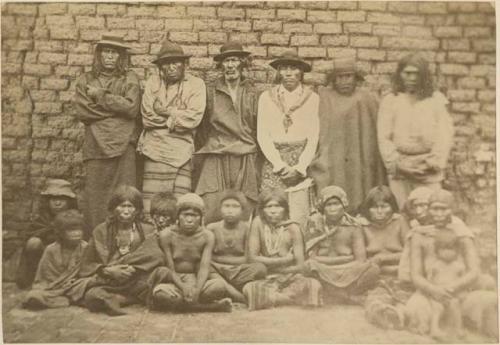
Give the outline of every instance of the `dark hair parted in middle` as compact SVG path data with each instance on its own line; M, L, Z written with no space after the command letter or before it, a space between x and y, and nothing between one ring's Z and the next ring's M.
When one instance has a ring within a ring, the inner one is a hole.
M384 185L380 185L371 189L368 193L364 201L361 205L359 210L361 215L370 221L370 214L369 209L374 206L378 202L386 202L390 205L393 212L395 213L399 212L399 210L396 199L389 187Z
M135 207L138 214L142 213L143 209L143 203L142 194L134 187L126 185L121 185L115 189L108 203L108 212L112 213L116 208L117 206L126 201L131 202Z
M119 54L119 56L114 73L116 76L120 76L125 75L128 69L129 65L130 56L126 49L117 48L116 46L99 45L100 44L96 46L94 56L92 67L92 73L96 78L104 69L102 65L101 56L102 50L105 48L110 48L116 50Z
M283 220L289 219L289 211L290 213L288 201L286 194L283 190L279 189L268 190L262 191L259 195L258 199L257 204L258 215L260 216L261 220L265 220L265 216L263 210L270 201L276 201L279 205L285 209L285 219Z
M424 99L432 96L434 91L433 80L430 70L428 61L424 57L417 53L412 53L402 58L398 63L396 71L392 79L392 85L393 93L397 95L400 92L404 92L404 85L401 76L401 72L408 66L413 66L418 69L417 94L419 99Z

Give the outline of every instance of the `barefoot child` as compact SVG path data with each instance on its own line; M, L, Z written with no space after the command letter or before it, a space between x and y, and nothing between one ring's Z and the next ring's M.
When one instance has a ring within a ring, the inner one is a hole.
M157 233L167 230L175 223L176 213L176 207L177 199L173 193L169 192L160 192L155 194L151 200L150 209L150 215L153 222L155 226Z
M221 221L209 224L206 228L214 234L215 242L212 258L212 265L222 277L239 291L242 291L244 285L251 281L265 278L267 269L263 263L248 263L246 256L246 247L249 228L248 222L242 221L243 210L245 206L245 197L241 192L228 190L223 193L220 202L220 213L222 217ZM239 294L238 302L246 303L243 295Z
M463 330L462 321L462 315L460 307L460 300L453 290L447 287L451 286L465 274L465 265L458 252L458 237L451 231L446 233L441 233L436 236L435 251L436 259L430 266L428 274L429 281L435 285L444 287L450 294L452 298L441 300L430 298L430 304L433 312L431 317L430 332L431 336L439 340L445 340L447 334L441 327L441 322L445 319L449 320L449 334L461 336Z
M204 204L202 198L192 192L179 197L177 205L177 225L170 230L161 233L159 239L167 266L157 268L150 279L156 282L152 290L152 304L155 308L177 311L232 311L231 299L226 297L230 296L227 288L228 284L217 274L210 272L210 265L214 243L214 234L201 226L204 213Z
M83 240L83 215L76 210L67 210L58 214L55 219L54 224L57 238L56 242L49 244L46 248L40 261L32 289L25 298L24 307L34 309L65 307L70 304L68 299L64 295L65 289L76 276L79 268L83 252L88 243Z

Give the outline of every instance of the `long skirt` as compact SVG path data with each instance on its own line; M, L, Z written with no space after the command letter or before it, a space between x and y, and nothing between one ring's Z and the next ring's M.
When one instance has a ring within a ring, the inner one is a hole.
M250 282L266 278L267 269L265 265L260 263L249 263L238 265L219 264L219 263L212 262L212 267L230 284L240 291L241 291L246 284Z
M245 195L247 203L242 219L248 219L254 209L258 196L259 176L259 172L257 168L257 152L244 155L223 155L209 154L205 155L201 166L199 179L196 188L196 193L204 199L206 208L205 219L206 224L215 222L221 219L219 211L219 200L223 191L230 189L241 191Z
M134 145L129 145L123 155L118 157L103 159L90 159L85 162L86 173L85 194L85 203L84 212L86 219L86 223L89 227L89 232L86 237L87 240L90 236L90 232L99 224L105 221L107 214L107 206L112 193L118 186L123 185L136 186L136 155Z
M306 260L306 266L311 276L317 279L322 283L324 292L325 302L333 300L340 297L349 299L350 295L359 295L365 292L374 286L379 276L380 270L377 265L367 262L359 262L355 261L339 265L329 265L321 263L313 259Z
M256 310L274 307L281 305L298 305L316 307L323 305L322 296L321 284L315 279L303 276L302 274L275 274L269 275L266 279L250 282L245 285L243 289L243 293L247 299L249 310Z
M143 196L144 202L144 213L147 218L149 216L150 202L154 194L161 192L172 192L178 197L192 191L191 176L192 170L191 161L178 168L165 163L154 161L144 156Z

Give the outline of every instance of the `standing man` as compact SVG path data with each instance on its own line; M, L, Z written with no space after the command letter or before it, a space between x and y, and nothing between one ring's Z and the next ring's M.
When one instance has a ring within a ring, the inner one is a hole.
M440 189L452 144L454 131L452 120L447 110L448 102L444 95L434 89L428 62L420 54L414 53L404 57L399 61L393 80L393 92L389 94L382 100L378 115L378 142L381 155L388 173L389 186L396 197L399 207L402 208L412 190L418 187L424 186L434 190Z
M139 113L141 98L141 92L138 76L132 71L128 70L129 61L128 48L121 37L107 34L96 45L92 70L81 75L77 80L74 104L76 117L85 125L85 130L83 146L83 156L86 174L85 187L85 210L86 224L90 227L90 231L105 220L107 212L105 206L109 203L110 196L117 186L122 184L136 186L136 175L135 144L137 139L136 118Z
M318 89L320 100L319 108L320 132L317 155L310 167L310 172L315 181L318 192L329 185L336 185L345 190L350 200L350 205L347 211L354 214L365 198L369 190L378 185L386 184L385 169L377 146L377 122L378 102L375 96L366 90L359 88L359 84L364 80L362 73L357 69L354 58L341 58L333 60L333 72L329 75L329 85Z
M247 199L248 206L242 218L247 220L257 200L259 172L257 168L258 146L256 136L256 121L258 101L258 95L251 81L243 77L242 72L248 65L248 59L250 52L244 51L242 45L238 42L229 42L221 47L220 53L214 57L218 69L222 72L222 76L213 86L208 89L208 97L206 115L200 127L200 136L203 146L196 153L200 158L201 164L200 175L195 192L203 197L204 201L207 206L206 219L207 224L221 219L218 209L219 201L222 192L227 189L233 189L242 191Z
M203 80L185 72L190 56L185 54L180 46L165 40L153 63L157 65L159 74L153 73L146 82L141 109L144 129L139 139L138 150L144 157L144 166L143 189L145 213L149 215L151 195L161 191L168 191L174 193L177 197L192 191L191 175L192 171L191 160L194 149L194 135L196 127L200 124L206 106L206 88Z

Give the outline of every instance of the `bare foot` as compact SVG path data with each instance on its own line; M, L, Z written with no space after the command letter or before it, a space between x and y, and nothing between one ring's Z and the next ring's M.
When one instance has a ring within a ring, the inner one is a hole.
M231 312L232 310L232 300L229 298L225 298L215 302L219 307L221 312Z
M436 329L431 330L430 334L432 338L436 339L438 341L442 342L446 342L450 340L450 337L446 336L448 335L440 329L436 328Z

